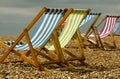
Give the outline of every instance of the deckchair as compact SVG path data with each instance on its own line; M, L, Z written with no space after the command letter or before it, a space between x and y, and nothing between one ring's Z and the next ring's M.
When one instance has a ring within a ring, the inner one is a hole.
M89 15L87 15L87 17L82 21L81 25L79 27L80 32L80 31L84 40L85 40L91 43L94 43L95 44L96 42L91 39L88 39L87 36L88 35L89 31L93 30L94 33L96 33L94 32L94 28L93 27L99 18L101 14L101 13L89 13ZM88 26L87 27L83 25L86 24L88 21L91 20L92 18L94 18L91 24L89 27ZM84 30L83 32L82 30ZM85 46L83 45L83 46ZM81 31L82 31L82 32Z
M97 40L99 45L97 46L104 48L102 49L107 49L105 48L104 47L101 39L102 39L106 37L109 35L112 37L111 41L113 41L114 48L116 48L116 46L114 38L112 33L113 29L115 26L117 19L118 21L119 16L114 16L106 15L105 18L103 18L99 24L95 27L96 33L97 34L90 34L89 37L95 37L96 36L98 40ZM98 27L105 21L103 28L99 31L98 32Z
M67 17L72 10L71 8L69 9L51 9L44 7L38 14L28 25L24 30L18 37L15 41L12 46L9 46L0 41L0 45L4 47L7 51L3 53L3 54L0 58L0 62L3 63L5 63L5 60L10 53L12 52L19 57L20 57L21 60L27 62L35 66L36 67L37 67L41 70L49 71L49 69L41 65L43 64L40 64L44 62L41 62L41 60L38 60L38 55L36 53L38 49L36 48L42 49L45 45L50 39L57 41L55 40L57 39L52 39L54 37L55 31L54 33L55 28L61 25ZM50 60L50 62L54 59L52 58L51 58L47 55L46 55L40 51L39 50L40 55L44 57L45 58ZM27 42L22 45L18 46L16 46L19 41L20 43L20 40L25 37L26 41ZM29 32L31 30L34 25L36 25L37 26L32 35L30 37ZM26 53L21 53L17 50L26 50ZM56 52L59 53L58 49L56 49ZM59 55L59 59L61 59L60 57ZM55 63L58 61L56 60L55 60L56 62ZM43 63L45 64L45 62ZM36 24L37 23L39 24Z
M78 60L82 62L85 60L83 59L85 59L83 50L81 46L82 41L79 32L78 34L79 30L79 26L83 20L87 15L89 13L90 9L82 10L77 9L79 10L73 10L69 16L67 17L66 21L67 21L64 26L59 36L58 37L59 42L60 43L56 42L59 47L58 47L60 51L60 48L63 53L65 56L65 53L69 55L71 58L66 58L64 55L63 60L64 62L69 61ZM77 42L79 50L79 55L78 56L74 55L74 53L68 51L66 47L66 46L70 41L75 34L77 38L77 41L79 42ZM51 43L47 43L47 45L45 47L46 50L53 50L54 52L55 48L54 47Z
M115 26L113 30L113 35L115 35L119 36L120 34L120 21L117 21Z

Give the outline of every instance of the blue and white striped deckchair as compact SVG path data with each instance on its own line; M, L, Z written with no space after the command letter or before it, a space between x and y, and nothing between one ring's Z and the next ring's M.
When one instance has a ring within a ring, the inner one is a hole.
M96 16L94 15L88 14L84 20L82 22L79 27L80 28L90 20Z
M118 21L117 21L115 26L113 30L113 35L118 35L119 37L120 33L120 22Z
M101 14L102 13L89 13L86 17L82 22L80 26L79 27L79 28L81 32L81 34L85 34L86 30L87 32L88 30L91 26L94 26L94 25L98 19ZM94 21L90 24L92 25L90 26L84 26L87 22L91 20L93 18L95 18L91 21Z
M64 21L72 10L73 9L48 9L44 7L32 21L25 29L23 33L21 33L21 34L18 38L14 43L13 45L9 47L3 43L1 42L0 41L0 45L6 48L7 48L7 50L0 59L0 62L3 62L5 59L10 53L10 52L14 52L17 55L22 59L25 61L26 61L32 64L37 67L40 67L41 70L48 70L48 69L42 66L41 65L40 63L42 62L39 62L35 53L35 49L37 48L41 48L41 50L51 37L53 32L57 26L58 26L63 23L61 22ZM28 31L29 33L29 31L33 26L37 21L37 25L36 23L37 26L32 36L29 36ZM25 35L26 37L27 42L24 44L17 46L16 46L17 44ZM18 50L26 50L27 52L27 54L25 55L22 54L17 51ZM32 58L27 56L30 54L32 55ZM45 57L49 59L51 58L46 55ZM43 54L42 55L43 57Z
M82 25L81 24L79 28L82 35L84 39L85 40L95 45L97 44L97 42L89 38L88 37L91 32L94 32L94 34L96 34L95 31L94 30L94 26L97 21L99 18L101 14L102 13L89 13L89 15L87 15L87 17L83 20L83 24ZM91 18L95 18L91 21L93 22L89 25L91 26L85 25L84 24L88 22Z
M39 22L37 26L38 26L34 32L34 34L30 37L33 48L37 48L41 46L45 46L43 45L46 44L46 43L49 39L52 33L56 26L60 21L62 17L62 13L64 13L64 10L59 10L51 9L49 10L47 11L49 12L44 13L42 17L43 20L39 19L41 20L37 22ZM14 48L17 50L29 50L29 48L28 43L25 43L24 45L17 47Z

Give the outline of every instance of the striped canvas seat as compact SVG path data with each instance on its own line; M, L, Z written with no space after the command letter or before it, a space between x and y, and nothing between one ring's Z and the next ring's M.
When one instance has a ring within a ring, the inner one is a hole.
M117 17L107 17L106 20L104 27L99 34L100 38L103 38L109 35L112 31L116 23L117 19Z
M48 9L43 15L41 19L39 20L37 26L39 27L36 27L36 29L30 39L31 39L31 41L33 48L38 48L39 46L43 46L49 39L53 31L57 25L60 21L62 17L65 12L65 10L59 9ZM25 45L15 47L16 50L29 50L29 48L28 43L23 44Z
M91 12L90 14L86 16L86 17L82 22L79 27L80 28L91 19L94 17L95 17L95 15L91 15ZM64 21L61 26L64 27L64 25L65 25L67 21Z
M84 24L85 24L90 20L96 16L92 13L89 13L82 22L79 27L81 29ZM62 24L61 26L64 27L64 25L65 25L67 21L65 20Z

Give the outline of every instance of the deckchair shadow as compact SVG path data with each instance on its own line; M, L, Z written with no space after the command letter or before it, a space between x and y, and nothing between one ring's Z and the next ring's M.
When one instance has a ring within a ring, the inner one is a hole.
M59 37L58 38L59 42L54 42L57 44L60 51L63 52L63 57L64 55L63 60L65 62L77 60L81 61L79 62L84 62L85 58L84 56L84 52L81 46L82 40L79 33L78 34L79 30L79 26L82 22L85 17L86 17L90 10L90 9L81 10L79 9L76 10L74 9L67 18L66 21L66 22L59 35L55 35ZM79 49L79 53L77 57L74 53L67 50L66 45L70 42L74 35L76 36L78 47ZM49 53L49 50L53 51L55 50L54 46L50 43L48 43L45 47L46 51L47 49ZM69 55L71 58L67 58L66 59L65 54Z
M5 63L5 60L7 57L11 52L18 56L21 60L19 61L24 61L29 63L35 66L36 67L37 67L41 70L49 71L50 70L42 65L44 63L45 65L45 62L40 62L42 61L37 59L39 58L37 54L38 51L36 50L40 49L39 52L39 54L43 57L47 59L51 62L53 61L53 63L57 63L57 61L59 62L60 58L61 59L59 55L58 60L55 60L48 55L45 54L41 52L42 49L51 38L52 40L56 41L56 37L54 40L54 36L55 32L54 32L56 27L59 27L64 21L70 13L72 11L71 7L70 9L52 9L44 7L37 15L28 25L24 30L18 37L15 41L12 46L9 46L5 44L1 41L0 40L0 45L6 49L6 53L5 51L1 57L0 56L0 61L1 63ZM29 32L31 29L36 23L38 23L36 28L31 36L30 37ZM16 46L21 39L24 38L25 36L26 41L25 43L19 46ZM26 53L21 53L17 50L26 50ZM58 55L59 53L58 49L57 48L56 51ZM56 46L55 44L54 46Z
M93 27L95 29L95 33L97 34L91 34L92 32L87 36L90 37L96 37L97 41L97 46L106 50L106 49L103 44L102 39L110 35L112 39L111 40L113 43L113 48L116 48L116 45L113 34L112 33L113 29L115 26L117 19L118 21L119 16L114 16L106 15L101 21L99 24ZM98 32L98 27L104 22L105 22L103 28L99 31ZM105 43L109 45L109 44L105 42L104 45Z

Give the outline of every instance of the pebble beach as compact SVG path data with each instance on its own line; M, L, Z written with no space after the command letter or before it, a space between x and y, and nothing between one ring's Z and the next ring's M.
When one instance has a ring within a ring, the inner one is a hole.
M93 48L85 49L84 48L85 62L86 63L90 65L86 66L82 65L79 61L75 61L69 62L76 67L73 68L69 68L57 66L51 65L43 65L52 71L50 72L40 71L39 69L30 64L26 62L20 63L6 63L4 64L0 63L0 79L120 79L120 39L119 41L120 37L119 36L115 36L115 40L117 45L117 49L112 50L112 48L109 48L109 50L104 50L97 48L91 49ZM67 46L69 51L76 52L76 53L79 52L77 45L73 39ZM13 40L16 38L11 36L12 37L0 37L1 42L2 41ZM13 59L17 56L11 54L11 55L8 56L7 60L12 59ZM5 50L1 45L0 48L0 52L1 56ZM110 40L109 36L108 38L104 40L110 43L109 38Z

